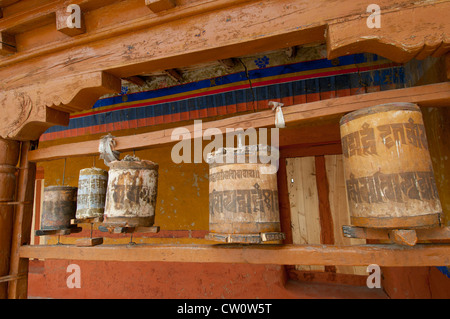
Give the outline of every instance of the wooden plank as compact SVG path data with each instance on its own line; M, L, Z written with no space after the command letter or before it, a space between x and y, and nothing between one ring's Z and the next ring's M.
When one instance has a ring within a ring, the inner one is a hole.
M95 238L82 238L77 240L76 242L76 246L81 247L90 247L99 245L103 243L103 238L101 237L97 237Z
M343 231L346 237L351 238L357 238L375 240L391 241L390 233L390 229L378 229L358 227L357 226L343 225ZM444 242L450 243L450 226L445 227L439 227L424 229L416 229L417 238L419 243L434 241Z
M130 262L135 261L193 262L204 263L243 263L252 264L305 265L311 264L316 265L326 265L331 264L353 266L351 265L366 266L373 263L382 266L402 267L425 266L441 266L450 264L450 245L418 245L411 247L392 245L335 246L323 245L132 245L104 245L93 247L77 247L72 245L30 246L26 245L21 247L19 253L21 258L58 259L77 260L120 261Z
M279 168L277 174L277 179L279 199L280 222L281 230L285 235L285 239L284 243L289 244L293 244L292 234L290 205L289 201L288 184L287 174L286 167L286 159L281 157L279 164Z
M330 245L334 245L334 237L333 220L331 212L329 197L329 185L326 172L325 159L323 155L315 156L315 171L318 196L319 215L320 231L320 243ZM325 272L336 272L336 267L333 265L325 266Z
M450 106L450 83L439 83L410 88L377 92L354 96L349 96L303 104L288 106L283 108L284 115L287 125L326 116L341 114L367 107L390 102L409 102L429 106ZM54 146L29 152L29 157L32 162L58 159L73 156L98 155L98 140ZM203 123L201 135L207 128L219 128L224 134L227 128L235 128L239 127L243 129L265 127L274 127L274 112L269 110L259 112ZM115 149L121 152L136 150L173 143L171 136L173 129L166 129L158 131L116 138L117 145ZM185 126L189 132L185 138L192 138L194 134L194 125Z
M342 226L350 224L350 218L347 206L347 197L345 188L345 184L343 168L343 160L342 155L330 155L325 157L325 162L327 177L329 184L329 197L331 213L333 221L334 237L334 244L339 245L347 245L364 244L367 242L362 239L350 239L343 236ZM365 268L344 266L337 266L337 273L347 274L367 275Z
M303 157L299 158L288 158L286 167L287 171L287 177L291 216L291 221L293 244L321 244L321 237L318 196L315 173L315 161L314 157ZM295 267L298 270L310 270L323 271L325 267L313 265L305 266L299 265Z
M11 254L10 275L15 276L28 273L28 259L19 258L19 250L22 245L30 244L31 236L33 205L18 205L16 209L14 217L13 232L11 248ZM33 201L34 197L34 193L36 169L36 164L28 161L28 154L32 147L31 142L23 142L21 148L20 164L20 169L18 177L17 196L17 200L22 202L29 201ZM28 286L26 278L17 280L10 282L8 289L8 299L26 299Z

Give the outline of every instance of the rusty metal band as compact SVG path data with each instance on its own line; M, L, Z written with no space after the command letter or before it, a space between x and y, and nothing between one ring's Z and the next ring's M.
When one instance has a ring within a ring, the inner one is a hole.
M106 213L104 216L103 226L124 227L138 227L136 226L146 227L153 226L155 217L154 215L145 217L109 217Z
M205 239L215 241L230 243L256 244L264 243L266 242L281 241L285 239L285 234L280 232L272 232L253 234L237 234L215 233L211 232L205 236Z
M422 228L436 226L440 225L440 213L430 214L416 216L400 217L357 217L351 216L351 225L369 228L390 228L394 229L403 228Z
M419 107L416 104L404 102L403 103L399 102L400 103L390 103L364 108L347 114L342 117L340 121L340 125L342 125L358 118L375 114L392 111L406 111L421 112Z

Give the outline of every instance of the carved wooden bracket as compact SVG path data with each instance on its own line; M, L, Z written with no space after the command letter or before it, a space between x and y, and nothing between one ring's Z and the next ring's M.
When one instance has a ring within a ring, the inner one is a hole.
M98 98L105 94L120 92L121 86L121 80L105 72L95 72L69 77L54 79L26 87L22 87L4 92L0 97L0 108L4 111L1 116L2 122L0 129L0 137L9 139L20 140L36 140L48 128L54 125L69 125L69 113L92 108Z
M400 10L392 9L380 10L379 21L379 27L369 28L366 20L371 19L368 13L356 19L332 22L328 24L326 35L328 58L333 59L345 55L364 52L376 53L398 63L406 62L414 58L421 60L429 56L439 57L450 50L450 24L444 12L450 12L450 1L437 5L427 5L407 7Z

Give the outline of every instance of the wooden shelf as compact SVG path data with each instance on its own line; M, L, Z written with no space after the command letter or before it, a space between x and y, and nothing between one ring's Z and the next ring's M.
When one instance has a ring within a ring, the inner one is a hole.
M425 266L443 266L450 265L450 245L417 245L413 247L394 245L370 245L348 246L313 245L164 245L104 245L93 247L79 247L72 245L49 245L21 246L19 252L20 258L83 260L112 261L154 261L177 262L222 263L274 264L283 265L333 265L366 266L370 264L376 264L380 266L398 267Z

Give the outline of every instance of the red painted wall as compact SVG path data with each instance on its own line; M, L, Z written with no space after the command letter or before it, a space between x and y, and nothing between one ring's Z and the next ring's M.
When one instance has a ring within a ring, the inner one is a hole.
M30 298L57 298L61 299L70 298L99 298L103 299L112 298L128 299L153 298L169 299L176 298L188 299L251 298L271 299L306 298L387 298L386 294L380 289L369 289L365 287L297 281L288 280L283 266L267 265L200 263L131 262L72 261L64 260L48 260L44 261L32 260L30 266L28 294ZM79 265L81 270L81 288L68 288L66 282L71 273L66 271L68 265L74 263Z

